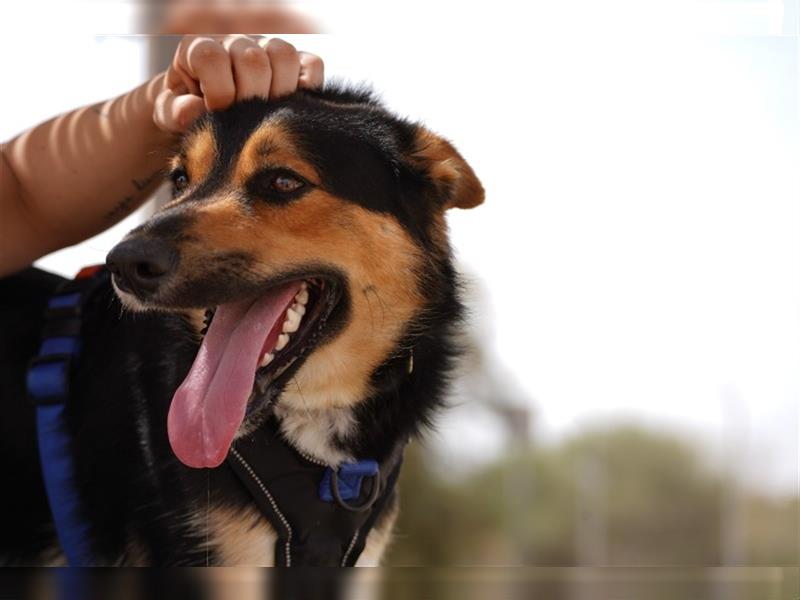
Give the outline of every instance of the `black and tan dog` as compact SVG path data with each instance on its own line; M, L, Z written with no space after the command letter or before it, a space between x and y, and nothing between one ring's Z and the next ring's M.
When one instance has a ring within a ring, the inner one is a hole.
M273 418L287 442L308 458L330 465L368 456L382 462L399 442L415 435L440 406L455 350L453 337L461 315L457 278L452 265L444 215L450 207L471 208L483 202L483 188L453 145L422 127L391 115L368 93L329 86L325 91L299 93L277 102L247 101L203 118L186 136L170 167L175 200L131 233L107 256L113 282L99 291L84 308L83 351L73 377L68 412L77 487L83 502L99 564L272 564L275 533L228 470L220 467L235 440ZM4 413L0 425L0 461L5 482L0 499L0 562L42 563L60 559L39 470L32 407L25 398L24 371L39 342L43 306L59 279L31 270L0 282L0 381ZM397 511L393 501L370 534L359 564L379 561Z

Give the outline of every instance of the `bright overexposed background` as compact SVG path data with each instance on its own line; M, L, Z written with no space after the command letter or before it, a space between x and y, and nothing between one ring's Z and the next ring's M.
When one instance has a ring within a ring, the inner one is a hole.
M749 485L782 492L798 492L798 408L800 401L800 87L797 1L564 3L524 9L513 3L408 2L381 13L377 3L320 1L301 4L333 34L288 37L297 46L324 56L328 75L372 83L393 110L423 122L453 140L484 182L488 197L483 207L450 215L452 238L461 266L473 285L474 334L485 353L488 368L540 440L553 440L597 421L626 420L672 430L699 443ZM138 6L129 4L30 2L4 7L0 28L3 86L0 138L5 139L61 111L121 93L146 79L147 37L133 35ZM441 421L436 441L455 466L480 465L502 449L505 424L482 405L459 402ZM135 215L103 235L40 260L38 265L68 275L83 264L102 262L107 251L142 217ZM17 25L35 23L35 36Z

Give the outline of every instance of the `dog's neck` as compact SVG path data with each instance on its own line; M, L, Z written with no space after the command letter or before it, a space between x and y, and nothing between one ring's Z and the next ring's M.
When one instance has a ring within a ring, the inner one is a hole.
M357 424L352 408L340 408L304 409L291 406L280 402L274 409L274 413L280 423L282 433L288 442L301 453L329 465L337 465L343 462L350 462L356 458L351 449L341 445L340 440L349 438Z
M331 394L341 400L344 396L333 391L323 397L316 397L289 385L274 406L273 413L280 423L281 431L287 441L303 454L329 465L335 465L364 458L374 458L405 440L410 432L400 430L381 428L383 424L363 414L363 407L369 403L386 406L394 399L410 393L403 389L414 370L413 353L409 351L399 357L388 360L381 366L373 380L369 393L359 398L350 398L345 406L331 406ZM365 441L375 437L382 441L379 447Z
M424 342L406 340L399 346L407 349L383 363L373 374L370 393L346 407L330 407L325 398L314 398L306 395L301 399L293 398L291 392L280 397L274 407L274 413L280 422L283 436L300 452L329 465L370 458L382 461L391 454L398 445L404 444L431 423L435 414L443 404L447 377L457 352L452 341L451 323L446 323Z

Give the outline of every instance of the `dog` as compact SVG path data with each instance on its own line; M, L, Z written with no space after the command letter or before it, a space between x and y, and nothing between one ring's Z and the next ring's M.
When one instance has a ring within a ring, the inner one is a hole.
M330 84L320 91L301 91L277 101L247 100L204 116L186 134L168 168L174 199L124 238L107 256L109 277L82 307L81 354L72 372L65 422L70 433L75 487L81 499L96 565L273 565L279 534L224 462L242 438L273 421L282 440L306 460L332 467L368 456L381 464L428 425L441 407L458 348L456 337L463 320L459 280L453 265L444 214L451 208L472 208L482 203L485 193L475 173L450 142L417 123L395 116L368 90ZM40 471L33 404L26 398L25 371L39 344L46 300L63 280L31 268L0 282L0 383L5 417L0 421L0 459L6 483L0 496L0 560L6 564L57 564L64 563ZM398 504L393 489L367 536L357 564L378 564L390 538Z

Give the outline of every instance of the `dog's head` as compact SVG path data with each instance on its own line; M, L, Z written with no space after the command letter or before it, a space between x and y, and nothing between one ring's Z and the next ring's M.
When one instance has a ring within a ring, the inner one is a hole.
M474 173L451 144L421 126L392 116L369 93L330 88L324 91L299 93L279 101L250 100L202 118L186 136L170 167L175 199L113 249L107 260L119 297L129 309L199 309L211 320L194 364L173 399L168 422L171 443L180 460L192 466L214 466L223 460L241 422L279 395L289 403L295 390L306 407L348 407L369 395L372 375L381 364L404 350L397 346L414 326L423 328L427 311L443 294L442 270L450 265L444 212L451 207L470 208L483 202L483 190Z

